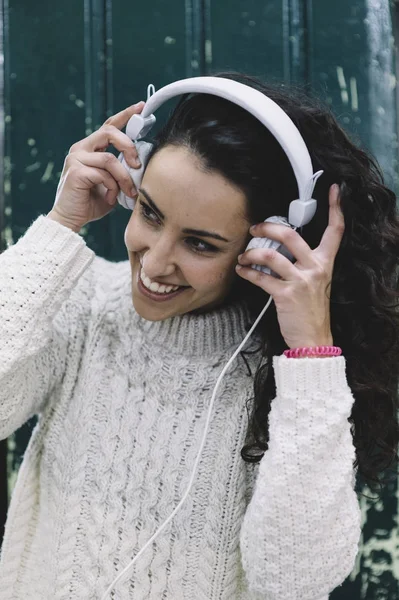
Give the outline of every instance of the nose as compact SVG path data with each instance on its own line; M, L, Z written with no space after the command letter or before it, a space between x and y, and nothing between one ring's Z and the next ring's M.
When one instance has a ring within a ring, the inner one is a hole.
M143 268L146 274L150 279L155 280L167 277L171 275L175 272L176 268L173 258L172 249L166 247L166 245L159 242L150 246L142 255L142 260L141 260Z

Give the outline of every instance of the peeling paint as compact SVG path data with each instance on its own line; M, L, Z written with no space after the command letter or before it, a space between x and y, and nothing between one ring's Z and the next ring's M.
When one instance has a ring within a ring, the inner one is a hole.
M44 173L40 180L42 183L46 183L51 177L54 165L54 164L55 163L50 161L47 165Z
M398 174L391 158L391 153L387 151L387 145L392 145L396 139L396 110L394 93L392 85L392 73L394 73L394 50L391 44L386 42L392 37L392 23L389 3L376 0L366 0L367 18L365 22L369 53L368 60L368 89L369 103L372 110L372 116L370 120L371 140L371 149L376 156L383 170L389 186L399 190L399 181Z
M212 40L210 39L206 39L205 42L205 60L206 64L212 64L213 57L212 56Z
M336 70L338 81L340 88L346 89L346 82L343 69L341 66L337 66L336 69Z
M16 445L15 436L11 435L7 441L8 446L7 465L7 469L9 474L8 487L8 493L9 497L8 500L10 503L11 497L11 492L14 488L16 483L17 477L17 471L12 468L13 456L16 450ZM7 246L12 245L12 243L7 245Z
M41 163L40 162L36 162L32 164L27 166L25 169L25 172L30 173L35 171L39 169L41 165Z
M357 112L359 107L358 100L357 81L355 77L351 77L350 80L351 103L351 107L354 112Z
M14 244L12 232L12 230L10 226L6 226L3 231L2 234L3 245L7 248L10 246Z
M341 97L342 103L346 105L349 103L349 99L345 77L343 69L341 66L337 66L336 69L337 77L338 81L341 91Z
M7 196L11 194L11 168L12 168L10 156L4 156L3 163L3 168L4 182L3 187L5 195Z

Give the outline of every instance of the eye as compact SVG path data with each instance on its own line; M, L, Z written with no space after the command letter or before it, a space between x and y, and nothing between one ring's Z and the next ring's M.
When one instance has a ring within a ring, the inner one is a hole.
M160 221L158 215L145 203L140 200L140 212L144 219L152 224L160 224Z
M187 237L184 241L187 246L189 246L190 250L195 252L199 254L204 253L213 253L218 252L218 248L206 242L199 238L193 237ZM155 211L147 204L141 200L139 200L140 209L140 213L145 221L147 221L150 225L155 226L161 225L161 221L159 217Z
M190 247L190 248L196 252L200 253L213 252L217 252L218 248L198 238L193 237L189 237L185 241Z

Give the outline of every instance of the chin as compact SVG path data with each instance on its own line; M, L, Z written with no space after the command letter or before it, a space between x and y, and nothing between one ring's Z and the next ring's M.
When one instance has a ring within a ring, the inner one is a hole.
M161 309L157 310L148 306L144 303L136 299L134 294L132 298L134 308L137 314L142 318L146 320L155 322L164 320L171 317L175 316L175 313Z
M198 314L198 315L206 313L215 309L223 304L223 300L216 300L199 306L189 307L189 306L185 309L173 309L172 307L167 310L160 307L159 308L151 307L137 298L132 294L133 305L136 312L140 317L148 321L156 322L179 316L186 314Z

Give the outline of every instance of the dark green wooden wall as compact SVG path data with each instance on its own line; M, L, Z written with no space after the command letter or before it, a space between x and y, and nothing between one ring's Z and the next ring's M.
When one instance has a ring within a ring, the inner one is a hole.
M396 5L388 0L197 0L156 0L146 3L121 0L3 0L2 42L4 49L4 135L3 190L0 194L0 249L16 241L38 215L51 209L64 157L70 145L96 128L111 114L145 97L148 82L158 87L177 79L227 69L241 70L269 79L304 85L330 103L343 126L377 155L390 185L397 187L396 87L393 42ZM399 558L398 527L398 488L395 480L378 503L360 498L364 520L363 535L356 568L343 586L332 593L333 600L398 600ZM125 259L123 232L129 215L118 207L112 215L88 226L83 232L88 244L100 255L116 260ZM30 422L8 441L9 487L11 487L32 426ZM5 467L0 458L1 493L5 496ZM164 107L157 115L164 119L168 109Z

